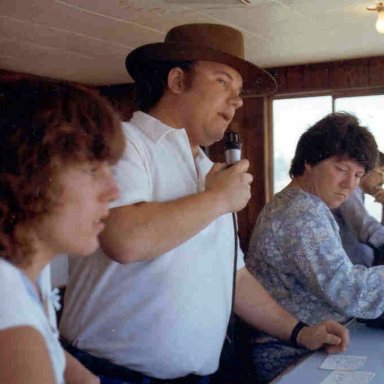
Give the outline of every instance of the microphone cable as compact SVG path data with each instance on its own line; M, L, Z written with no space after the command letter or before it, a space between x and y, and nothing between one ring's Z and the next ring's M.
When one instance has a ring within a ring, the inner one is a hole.
M237 270L238 248L238 225L236 212L232 212L233 229L234 237L234 255L233 262L232 285L232 295L230 316L227 335L228 342L230 343L234 342L235 334L235 329L234 307L235 303L236 283ZM237 162L241 160L241 145L239 133L231 131L227 131L225 135L224 143L225 153L225 157L226 163L230 166Z

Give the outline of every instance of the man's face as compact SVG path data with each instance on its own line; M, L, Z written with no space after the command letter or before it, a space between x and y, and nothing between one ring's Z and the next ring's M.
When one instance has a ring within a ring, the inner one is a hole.
M382 167L377 167L367 173L362 179L360 183L360 186L364 193L367 193L373 196L379 189L381 189L384 183L384 166L380 166Z
M304 174L306 181L307 190L320 198L327 204L329 208L336 208L346 200L354 189L358 186L361 179L364 174L364 168L355 161L344 158L340 158L336 156L333 156L313 166L306 164Z
M191 74L192 78L188 87L179 95L183 100L182 120L183 126L186 129L192 148L200 145L206 146L220 140L223 136L234 116L236 109L240 108L243 104L240 94L242 83L242 76L234 69L226 65L214 62L198 61L194 66Z

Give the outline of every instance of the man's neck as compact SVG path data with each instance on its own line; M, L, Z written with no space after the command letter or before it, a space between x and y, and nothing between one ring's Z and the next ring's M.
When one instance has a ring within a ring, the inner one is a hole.
M150 111L146 112L151 116L162 122L164 124L170 127L177 129L183 128L182 124L174 113L173 113L166 108L157 106L155 106Z
M162 123L172 128L176 129L180 129L185 128L182 122L172 111L168 111L167 108L155 106L149 111L147 113L158 120ZM191 148L192 153L194 158L198 155L199 149L199 145L195 145L191 143L187 128L186 131L189 141Z

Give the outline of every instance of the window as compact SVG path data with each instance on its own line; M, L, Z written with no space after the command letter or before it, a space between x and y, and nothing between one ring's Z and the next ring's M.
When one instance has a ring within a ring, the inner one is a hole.
M289 173L290 163L294 156L296 145L301 134L309 127L317 121L332 111L332 96L322 96L320 97L308 97L289 99L279 99L273 101L273 147L274 181L273 189L275 193L284 188L290 181Z
M273 168L274 172L273 189L274 193L278 192L286 186L290 180L288 173L298 139L303 132L314 123L332 111L344 111L349 112L357 116L362 124L368 127L375 137L379 148L384 153L384 95L355 96L345 97L330 96L309 97L305 97L285 99L277 99L273 101ZM380 221L382 209L381 204L376 203L372 197L367 196L366 203L368 211Z
M362 96L338 98L335 101L335 111L344 111L352 113L358 117L362 125L367 126L375 137L377 143L380 150L384 153L384 95L376 95L372 96ZM375 202L373 197L369 195L365 195L365 204L369 213L381 222L382 209L382 205Z

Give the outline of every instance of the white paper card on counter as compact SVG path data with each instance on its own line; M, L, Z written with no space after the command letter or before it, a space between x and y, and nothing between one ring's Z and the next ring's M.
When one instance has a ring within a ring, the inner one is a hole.
M339 355L328 355L325 359L319 368L327 370L350 371L354 371L362 368L366 362L367 356Z
M324 379L320 384L357 384L355 383L362 384L368 384L376 374L374 372L362 371L334 371Z

